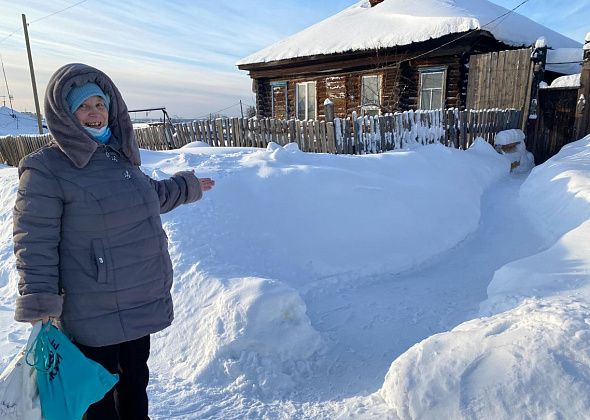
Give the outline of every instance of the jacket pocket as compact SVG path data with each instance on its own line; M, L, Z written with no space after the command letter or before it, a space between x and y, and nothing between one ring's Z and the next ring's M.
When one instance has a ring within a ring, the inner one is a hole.
M107 261L103 241L100 239L92 239L92 247L95 260L97 268L97 283L107 283Z

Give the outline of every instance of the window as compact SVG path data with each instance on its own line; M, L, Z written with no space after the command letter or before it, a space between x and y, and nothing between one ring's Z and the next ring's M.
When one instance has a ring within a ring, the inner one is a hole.
M443 108L445 83L446 69L442 68L430 68L428 69L424 69L420 71L420 90L419 95L420 98L419 109L439 109Z
M273 118L286 119L288 114L287 87L287 82L283 81L276 82L271 82L272 100L272 104L271 115Z
M304 82L296 84L296 111L297 119L302 120L316 119L316 82Z
M361 107L364 115L379 115L381 102L381 81L382 79L380 75L372 75L368 76L362 76L361 85Z

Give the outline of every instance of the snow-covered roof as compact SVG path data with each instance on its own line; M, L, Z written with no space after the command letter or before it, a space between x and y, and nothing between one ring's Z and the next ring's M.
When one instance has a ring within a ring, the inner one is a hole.
M550 48L581 48L581 44L523 16L485 0L386 0L372 8L368 0L362 0L348 8L293 35L271 45L238 61L237 65L267 62L292 58L400 46L476 29L488 30L497 40L513 46L528 46L534 44L537 38L544 36Z

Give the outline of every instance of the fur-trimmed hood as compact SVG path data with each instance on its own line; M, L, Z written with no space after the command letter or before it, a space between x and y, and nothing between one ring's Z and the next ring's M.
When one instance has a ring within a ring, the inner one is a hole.
M48 83L44 101L46 122L55 142L76 167L84 168L99 145L84 128L70 110L66 98L72 88L90 82L96 83L110 98L110 103L108 124L114 137L120 142L120 151L135 165L140 165L140 154L127 107L119 91L111 79L104 73L97 69L81 63L72 63L62 67L55 72Z

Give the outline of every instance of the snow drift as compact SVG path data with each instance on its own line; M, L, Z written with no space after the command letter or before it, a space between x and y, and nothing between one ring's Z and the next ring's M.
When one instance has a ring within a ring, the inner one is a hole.
M508 264L497 271L488 289L488 299L481 304L481 314L490 316L461 324L451 331L433 336L414 346L392 364L380 393L392 410L402 418L584 418L590 410L590 275L590 247L587 239L590 235L590 183L590 136L563 148L561 152L533 171L521 189L521 204L547 238L548 250Z

